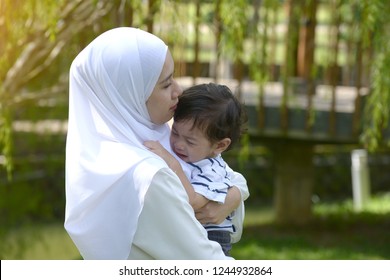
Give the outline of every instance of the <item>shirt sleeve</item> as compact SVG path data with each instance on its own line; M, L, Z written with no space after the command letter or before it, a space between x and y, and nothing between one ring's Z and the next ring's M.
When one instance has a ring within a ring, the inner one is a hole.
M202 166L202 173L196 173L191 179L191 183L196 193L202 195L209 200L221 203L224 203L227 194L228 188L232 187L231 183L230 178L226 177L226 169L218 166L212 168L209 166Z
M244 202L249 196L249 191L245 177L241 174L232 170L226 163L226 170L231 173L230 174L231 181L233 186L236 186L240 191L242 200L239 206L234 212L234 214L232 218L232 222L235 228L235 232L231 235L231 242L234 243L238 242L241 238L243 230L243 226L245 215L245 207Z
M226 163L226 171L230 173L230 177L232 185L237 187L240 190L242 201L244 201L248 198L250 194L249 191L245 177L241 174L232 170Z
M232 259L225 256L219 244L208 239L206 231L203 227L196 219L193 210L188 201L188 197L178 177L169 169L165 168L156 173L146 194L143 209L140 215L137 230L133 242L130 254L129 259L195 259L205 260L220 259Z

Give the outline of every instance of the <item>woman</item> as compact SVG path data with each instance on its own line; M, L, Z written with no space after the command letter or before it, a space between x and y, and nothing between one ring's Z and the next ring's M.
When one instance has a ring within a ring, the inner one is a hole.
M158 140L169 150L169 128L167 123L172 117L179 97L182 91L173 78L174 66L172 57L165 43L156 36L136 28L122 27L107 31L90 43L73 61L70 71L69 115L66 154L66 204L65 227L84 259L225 259L224 254L218 244L208 240L206 232L196 218L202 223L222 221L247 195L246 181L237 173L234 183L243 190L241 196L238 188L232 188L228 195L227 203L220 206L211 204L194 215L185 191L178 178L162 159L147 149L142 143L147 140ZM219 214L209 217L216 207Z

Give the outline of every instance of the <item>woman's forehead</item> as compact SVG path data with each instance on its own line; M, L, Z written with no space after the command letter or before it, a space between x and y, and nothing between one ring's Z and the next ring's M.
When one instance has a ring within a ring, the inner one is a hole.
M163 66L162 71L159 78L159 83L162 83L168 80L173 76L174 68L174 62L169 50L167 52L165 61Z

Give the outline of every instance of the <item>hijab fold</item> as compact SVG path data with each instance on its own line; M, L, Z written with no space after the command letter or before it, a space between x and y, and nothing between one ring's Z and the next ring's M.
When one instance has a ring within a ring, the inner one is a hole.
M166 165L159 157L145 149L143 142L147 140L160 140L165 147L169 146L169 128L166 124L157 126L151 122L146 106L146 102L158 80L164 65L168 48L165 43L156 36L136 28L122 27L107 31L96 38L75 58L70 68L68 129L66 149L66 200L65 227L84 259L128 259L139 216L143 206L144 197L155 173Z

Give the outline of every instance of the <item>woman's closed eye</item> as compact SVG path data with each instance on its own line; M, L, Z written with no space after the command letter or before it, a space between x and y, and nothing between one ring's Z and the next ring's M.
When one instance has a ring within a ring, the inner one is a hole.
M172 84L171 82L168 83L163 86L163 89L165 89L169 88Z
M173 75L172 73L169 78L165 81L163 88L166 89L170 87L173 83L174 80Z

